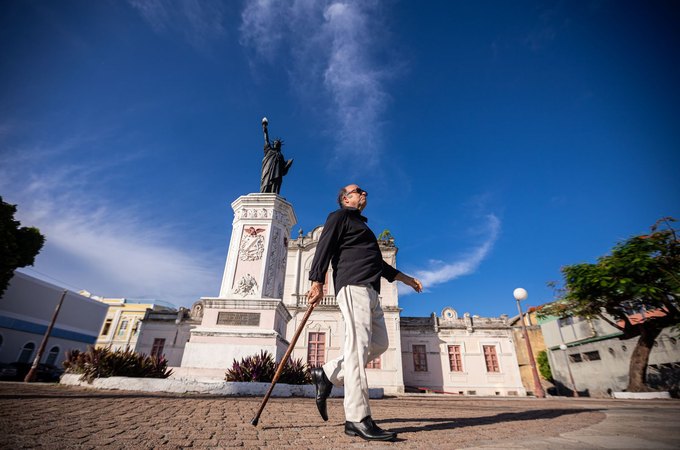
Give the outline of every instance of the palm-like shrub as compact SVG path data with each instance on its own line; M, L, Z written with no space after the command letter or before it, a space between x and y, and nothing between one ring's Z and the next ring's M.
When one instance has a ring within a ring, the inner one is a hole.
M129 349L112 351L107 348L99 348L89 347L85 353L77 350L72 350L67 353L67 357L63 364L67 373L81 374L81 379L90 383L95 379L116 376L151 378L168 378L173 371L167 368L167 360L163 357L155 357L137 353Z
M228 369L225 375L226 381L252 382L271 382L279 365L274 360L273 356L268 352L263 350L260 354L243 358L240 362L234 359L231 369ZM280 375L278 382L297 385L310 383L311 379L306 364L302 363L302 358L297 360L289 360Z
M81 351L77 349L67 350L65 359L62 363L66 373L78 374L82 374L84 370L85 363L87 359L87 353Z
M296 360L289 359L280 376L279 382L294 385L310 384L312 382L308 367L301 358Z
M240 362L234 360L231 368L226 371L226 381L255 382L271 382L276 371L276 364L272 355L268 352L263 350L260 354L243 358Z

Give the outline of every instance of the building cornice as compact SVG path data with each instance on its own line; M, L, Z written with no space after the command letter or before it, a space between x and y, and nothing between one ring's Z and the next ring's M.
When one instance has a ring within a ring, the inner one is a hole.
M230 299L218 298L202 297L201 300L203 303L204 308L219 309L229 309L252 310L256 310L260 311L265 310L276 310L276 312L282 314L288 322L292 317L288 309L281 300L277 299Z

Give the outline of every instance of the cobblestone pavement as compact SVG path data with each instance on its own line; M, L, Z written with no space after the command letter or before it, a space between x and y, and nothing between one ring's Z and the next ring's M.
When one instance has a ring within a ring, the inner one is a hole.
M371 401L374 418L382 427L399 432L399 441L392 443L370 443L344 435L342 399L329 399L329 422L323 422L318 415L313 399L289 398L271 398L256 428L249 424L262 399L94 390L78 387L36 383L32 384L0 382L0 448L5 449L171 449L184 448L213 449L234 447L255 448L366 448L394 446L400 448L645 448L680 448L680 403L676 400L644 401L581 399L525 399L424 396L407 396Z

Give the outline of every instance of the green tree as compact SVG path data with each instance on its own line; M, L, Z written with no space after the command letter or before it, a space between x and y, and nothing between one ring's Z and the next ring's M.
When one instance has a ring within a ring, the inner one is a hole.
M541 350L537 355L536 361L540 373L543 378L551 382L553 381L553 378L546 350Z
M377 239L380 241L388 241L392 236L390 230L386 229L385 229L378 235Z
M38 229L33 227L20 227L21 223L13 218L17 210L16 205L5 203L0 195L0 296L1 298L13 275L15 269L31 265L34 263L35 256L39 253L44 243L45 239Z
M539 315L565 317L573 316L602 319L623 332L620 339L639 338L630 359L628 392L642 392L651 390L646 383L647 365L654 342L664 328L678 325L680 321L678 302L680 295L680 244L678 240L678 231L672 225L675 219L668 217L659 220L651 229L651 233L630 238L617 244L610 254L599 258L596 264L584 263L563 267L564 285L558 292L558 300L542 308ZM643 313L644 320L631 320L632 315Z

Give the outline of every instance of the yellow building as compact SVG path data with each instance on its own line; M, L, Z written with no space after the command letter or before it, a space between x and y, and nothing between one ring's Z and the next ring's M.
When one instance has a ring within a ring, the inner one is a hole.
M170 304L156 300L145 299L109 298L103 298L84 292L80 293L108 305L108 310L101 330L95 345L98 348L107 347L112 350L127 349L136 350L137 340L141 331L142 321L147 310L158 311L175 311L176 309Z
M528 393L535 394L536 387L534 383L533 373L530 363L526 341L524 337L519 316L519 314L508 321L513 328L513 333L518 365L519 367L523 384ZM536 364L536 368L538 371L538 354L547 349L544 341L542 332L537 320L535 307L531 309L523 314L523 319L527 332ZM541 377L539 371L539 378L544 391L553 386L551 382Z

